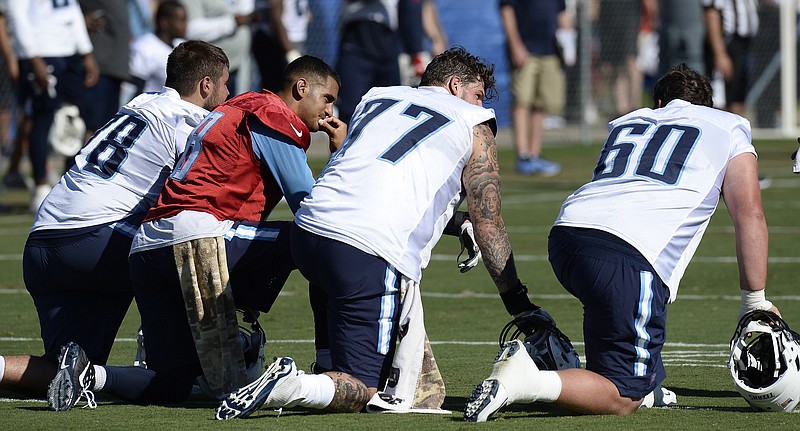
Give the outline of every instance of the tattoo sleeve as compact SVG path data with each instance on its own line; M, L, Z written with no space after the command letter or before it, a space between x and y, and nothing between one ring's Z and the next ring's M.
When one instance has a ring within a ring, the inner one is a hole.
M490 275L500 292L504 293L515 287L519 281L507 232L501 213L501 191L496 142L490 128L485 122L473 128L473 153L466 165L462 174L462 182L466 191L466 196L470 218L473 224L477 243L481 250L484 262Z
M356 413L364 409L369 399L369 392L365 384L358 379L346 373L338 372L325 372L333 381L335 386L335 393L331 402L325 410L332 412Z

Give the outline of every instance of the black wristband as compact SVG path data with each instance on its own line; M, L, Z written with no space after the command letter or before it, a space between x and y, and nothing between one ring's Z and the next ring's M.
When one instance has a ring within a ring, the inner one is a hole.
M514 316L525 311L534 311L540 308L531 302L527 295L527 288L523 285L521 281L518 281L517 286L511 291L504 293L500 293L500 296L506 309L510 315Z
M442 234L454 236L459 236L461 231L461 226L465 220L469 220L469 213L462 211L456 211L446 225Z

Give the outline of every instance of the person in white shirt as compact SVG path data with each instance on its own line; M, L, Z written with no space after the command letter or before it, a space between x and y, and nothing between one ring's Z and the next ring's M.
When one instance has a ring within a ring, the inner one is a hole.
M99 78L99 68L92 53L93 48L81 10L76 0L51 1L47 0L16 0L7 2L7 11L20 69L19 101L22 107L28 101L32 102L32 126L29 138L29 152L35 185L30 206L30 211L35 212L51 188L48 179L47 159L50 148L48 137L56 110L64 103L79 105L86 88L94 86Z
M261 81L261 87L277 93L283 84L280 80L282 72L286 65L304 53L308 27L311 17L308 1L304 0L285 1L281 0L258 0L255 5L260 18L253 29L251 50L258 69Z
M511 247L500 211L500 179L496 152L494 111L482 107L483 99L494 90L493 68L461 48L453 48L434 58L423 74L420 87L377 87L370 90L356 109L345 143L336 151L296 213L291 235L291 251L300 272L318 289L310 291L316 318L326 314L330 359L326 373L313 375L303 374L290 357L279 357L260 379L230 394L217 409L217 419L245 417L260 408L306 407L338 412L360 412L388 375L399 322L402 289L412 296L418 291L423 268L427 267L432 249L465 195L478 246L487 268L511 314L522 313L537 308L527 299L526 290L517 276Z
M767 269L768 235L757 178L758 166L749 122L740 116L712 108L712 91L708 78L680 63L662 76L654 86L654 108L641 108L609 122L610 133L602 149L592 180L567 197L549 235L549 260L560 283L583 304L586 369L540 371L518 340L505 344L498 356L491 375L478 385L466 407L465 420L483 422L506 404L540 402L554 403L575 413L627 415L635 412L666 375L660 353L665 341L667 304L677 299L679 283L716 209L722 195L735 230L742 302L739 317L752 310L779 311L765 296Z
M134 296L129 276L128 259L132 238L141 221L158 196L164 182L185 148L187 136L209 111L226 98L227 59L220 49L202 41L188 41L177 47L168 60L166 85L160 93L142 94L121 108L115 117L99 130L76 157L76 162L47 196L38 210L23 252L23 275L26 286L34 301L39 316L45 353L41 356L0 356L0 388L43 397L58 368L57 360L61 347L69 342L79 342L93 362L105 365L119 327L127 312Z
M186 38L204 40L222 48L230 60L231 65L230 69L231 77L228 84L231 96L235 96L249 89L249 77L237 75L249 59L251 40L251 33L250 26L258 16L254 11L254 0L193 0L182 2L187 12L188 22ZM240 82L246 85L240 87Z
M129 66L131 78L137 88L136 94L143 92L156 92L160 90L166 80L166 64L168 56L176 46L183 42L186 34L187 18L186 12L182 4L173 0L161 2L155 14L156 28L155 33L146 33L134 40L131 44Z

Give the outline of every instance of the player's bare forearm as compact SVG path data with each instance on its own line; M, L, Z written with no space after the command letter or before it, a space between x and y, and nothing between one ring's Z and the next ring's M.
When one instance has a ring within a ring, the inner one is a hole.
M758 166L756 157L749 153L744 153L732 159L726 172L722 187L722 194L727 208L733 222L736 236L736 248L740 279L740 289L752 291L765 289L767 277L768 240L769 236L761 199L761 194L758 184Z
M501 293L505 293L519 282L514 262L510 243L501 213L501 188L496 143L493 135L487 124L481 124L473 128L473 153L462 174L462 180L467 196L467 202L471 220L473 224L477 243L483 255L483 259L489 273Z
M369 389L358 379L346 373L332 371L324 373L333 380L335 387L335 393L331 402L324 410L332 412L355 413L363 410L370 398Z

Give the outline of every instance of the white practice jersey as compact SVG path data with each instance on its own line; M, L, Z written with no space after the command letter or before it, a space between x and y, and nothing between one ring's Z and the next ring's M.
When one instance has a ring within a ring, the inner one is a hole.
M751 141L750 123L740 116L715 109L691 104L681 100L674 100L661 109L639 109L609 123L610 134L602 150L592 181L579 188L564 202L555 225L591 228L609 232L631 244L650 262L660 277L670 289L670 301L675 301L679 283L718 204L723 180L729 160L743 153L756 153Z
M283 2L283 7L281 19L287 35L288 40L293 43L302 43L306 41L310 15L308 0L291 0Z
M187 136L208 113L205 109L181 99L176 90L164 87L162 93L143 93L122 107L114 117L96 133L76 157L76 163L62 178L48 195L37 212L32 230L80 228L115 222L132 217L143 217L156 200L166 179L185 148ZM137 226L122 228L132 235Z
M145 33L131 43L130 51L129 66L130 74L144 81L143 92L158 92L165 83L166 79L166 66L168 57L176 46L183 42L183 39L177 39L173 40L171 45L164 42L152 33Z
M474 126L493 119L495 112L468 103L450 94L442 87L388 87L371 89L362 99L354 114L346 141L333 156L297 212L295 222L301 227L313 233L349 244L365 252L380 256L409 278L419 282L422 269L427 266L432 248L440 238L445 225L460 202L461 173L472 152Z
M35 57L66 57L76 54L86 54L92 52L93 48L86 27L86 23L77 0L7 0L6 4L11 32L14 37L15 51L18 59L29 59Z

